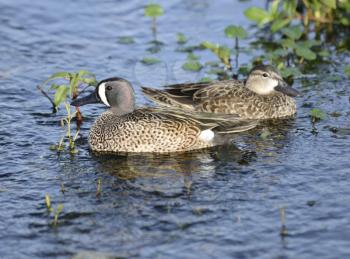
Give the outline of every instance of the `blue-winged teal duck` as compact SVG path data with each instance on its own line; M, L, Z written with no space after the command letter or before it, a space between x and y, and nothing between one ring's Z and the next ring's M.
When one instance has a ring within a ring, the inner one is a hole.
M202 113L182 112L173 109L157 108L143 108L135 109L134 91L130 83L124 79L118 78L110 78L99 82L99 83L94 93L82 98L73 101L71 105L80 106L90 103L102 103L109 107L107 111L101 114L90 129L89 138L89 142L91 149L95 151L116 152L177 152L205 148L221 144L225 141L229 140L228 133L241 132L255 127L257 123L253 121L243 121L234 116L206 114Z
M215 81L207 83L195 83L171 85L165 87L165 90L161 90L144 87L142 88L145 95L160 105L196 111L211 113L234 114L238 115L241 119L270 119L291 116L296 113L296 104L293 97L299 95L298 91L288 86L279 73L275 68L269 65L260 65L253 68L245 81L233 80Z

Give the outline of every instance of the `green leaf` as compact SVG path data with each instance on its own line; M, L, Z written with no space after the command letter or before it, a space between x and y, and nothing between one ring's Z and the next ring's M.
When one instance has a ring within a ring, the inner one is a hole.
M224 31L226 36L226 37L230 38L234 38L245 39L247 37L247 33L243 27L241 26L230 25L226 27Z
M296 67L285 67L287 68L280 69L282 76L282 77L286 78L290 76L294 76L293 77L302 75L301 71Z
M279 48L275 50L270 54L274 54L272 55L277 58L277 57L286 56L289 54L289 51L285 49L281 48Z
M332 9L336 9L336 0L321 0L321 3Z
M282 10L283 10L287 13L288 17L294 17L297 11L297 7L298 1L290 0L292 1L287 0L289 1L283 1L283 3Z
M230 57L231 53L229 48L225 46L221 46L217 44L210 43L209 41L206 41L201 44L204 48L210 49L213 53L217 55L217 56L226 66L230 68L231 66L230 61Z
M180 44L185 44L187 41L187 37L182 33L177 33L176 35L177 43Z
M268 12L261 8L255 7L250 7L244 11L245 16L249 19L256 22L257 24L261 26L262 25L269 22L271 19L270 15Z
M156 58L150 57L145 57L140 61L144 64L147 65L152 65L160 62L162 61Z
M291 39L297 40L298 39L302 36L302 30L300 26L294 26L290 27L287 27L283 29L282 28L282 33L284 34Z
M198 71L202 69L202 66L198 61L190 60L188 61L182 65L182 68L187 71Z
M298 45L301 46L308 48L310 48L314 46L318 46L321 45L321 41L315 40L307 40L305 41L298 41Z
M70 79L70 96L72 97L74 92L77 92L78 85L80 76L79 77L79 73L76 73L75 75L74 73Z
M68 91L68 89L67 85L60 85L57 89L55 94L54 97L54 103L56 107L65 100L66 100Z
M94 78L95 78L95 74L89 71L85 70L80 70L78 73L78 77L80 78L84 76L88 76Z
M228 67L231 67L230 58L231 53L229 48L224 46L220 46L219 49L218 56L223 63Z
M121 44L133 44L135 42L133 38L134 37L126 36L121 36L119 37L118 38L118 43Z
M97 78L80 78L80 80L78 81L85 83L83 84L87 84L89 86L97 86L98 82L96 79Z
M187 57L188 60L198 60L200 57L199 56L192 53L189 53Z
M294 49L296 45L294 40L292 39L284 39L282 40L281 41L281 45L286 48L290 49Z
M299 56L304 58L308 60L315 60L316 58L316 56L315 51L314 53L311 49L301 46L297 46L296 49L296 54Z
M279 13L278 8L280 1L281 0L274 0L271 5L270 10L270 14L274 17L278 16Z
M213 81L213 79L209 77L204 77L198 82L205 83Z
M59 85L55 84L51 84L51 85L48 90L48 91L53 90L57 90L59 87Z
M322 57L329 57L330 56L330 52L326 50L321 50L323 51L318 52L318 55Z
M310 116L315 120L322 120L326 119L327 116L325 112L319 109L315 108L310 111Z
M350 76L350 66L349 65L344 67L344 71L347 76Z
M163 8L158 4L149 4L145 7L144 12L145 16L151 17L155 17L162 16L164 13Z
M278 31L290 23L291 20L288 18L286 19L277 19L273 22L271 26L271 30L272 32L276 32Z
M246 66L241 66L240 68L239 66L238 73L239 74L244 75L248 75L251 68Z
M50 81L56 79L68 79L66 80L70 79L71 75L71 73L67 72L58 72L53 74L44 81L43 86L44 86Z

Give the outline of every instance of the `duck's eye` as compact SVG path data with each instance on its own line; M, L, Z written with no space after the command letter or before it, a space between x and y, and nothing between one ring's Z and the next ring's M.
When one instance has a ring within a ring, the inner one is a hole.
M263 73L263 77L268 77L268 74L267 73Z
M108 91L112 90L112 86L108 85L106 88Z

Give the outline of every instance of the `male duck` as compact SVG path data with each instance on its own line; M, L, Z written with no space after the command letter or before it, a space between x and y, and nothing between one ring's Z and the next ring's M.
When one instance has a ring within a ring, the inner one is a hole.
M207 83L199 83L179 84L166 86L166 90L161 90L143 87L142 89L145 95L160 105L185 109L193 111L197 111L210 113L235 114L244 119L270 119L291 116L296 113L296 104L293 97L297 96L299 92L287 85L277 70L270 65L258 65L251 70L248 77L245 81L233 80L215 81Z
M256 126L257 123L252 121L243 121L232 115L229 116L216 114L215 117L211 114L183 112L174 109L154 108L145 108L135 109L134 91L130 83L124 79L115 77L101 81L96 88L95 92L87 96L72 102L73 106L81 106L85 104L101 102L110 108L107 111L102 113L91 128L88 139L91 149L95 151L116 152L175 152L186 151L210 147L221 144L228 139L226 134L248 130Z

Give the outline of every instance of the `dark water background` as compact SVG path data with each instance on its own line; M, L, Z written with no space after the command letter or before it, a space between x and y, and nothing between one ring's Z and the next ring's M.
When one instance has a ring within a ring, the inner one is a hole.
M255 130L237 137L233 145L181 155L155 156L136 155L128 156L98 156L89 152L86 137L90 126L103 107L87 107L83 109L86 120L82 130L83 138L78 141L79 153L72 157L68 154L58 155L48 149L64 132L58 122L64 114L63 108L57 115L52 115L48 101L37 91L36 86L51 74L60 70L76 71L83 69L93 71L99 79L111 76L122 76L135 84L138 105L150 105L140 94L140 84L156 86L170 83L199 80L204 74L184 72L181 67L187 55L176 51L176 32L182 32L189 36L192 44L205 40L230 44L224 37L223 30L228 24L240 24L249 28L242 11L252 4L261 5L263 1L242 2L223 0L217 1L179 0L162 3L166 13L158 22L158 39L166 44L156 56L165 62L152 66L144 66L138 61L145 56L152 56L146 49L151 47L150 21L143 16L143 1L72 1L68 0L52 1L0 0L0 7L0 216L0 258L26 258L69 257L82 251L91 250L123 257L174 258L317 258L345 258L350 256L350 159L349 79L343 73L343 66L350 62L347 56L333 55L330 64L322 65L309 72L312 76L295 81L294 86L304 94L298 98L298 113L295 119ZM54 208L61 202L64 207L57 228L50 226L53 217L48 215L44 201L46 193L50 194ZM313 126L309 117L311 107L323 108L328 114L327 119ZM289 235L281 239L279 210L282 206L286 208L286 224ZM137 43L130 45L117 44L117 36L132 36ZM101 197L95 197L99 177L102 182ZM210 53L201 52L202 59L214 60ZM248 55L240 55L240 63L250 62ZM263 139L260 134L267 129L271 134ZM66 192L60 192L62 183Z

